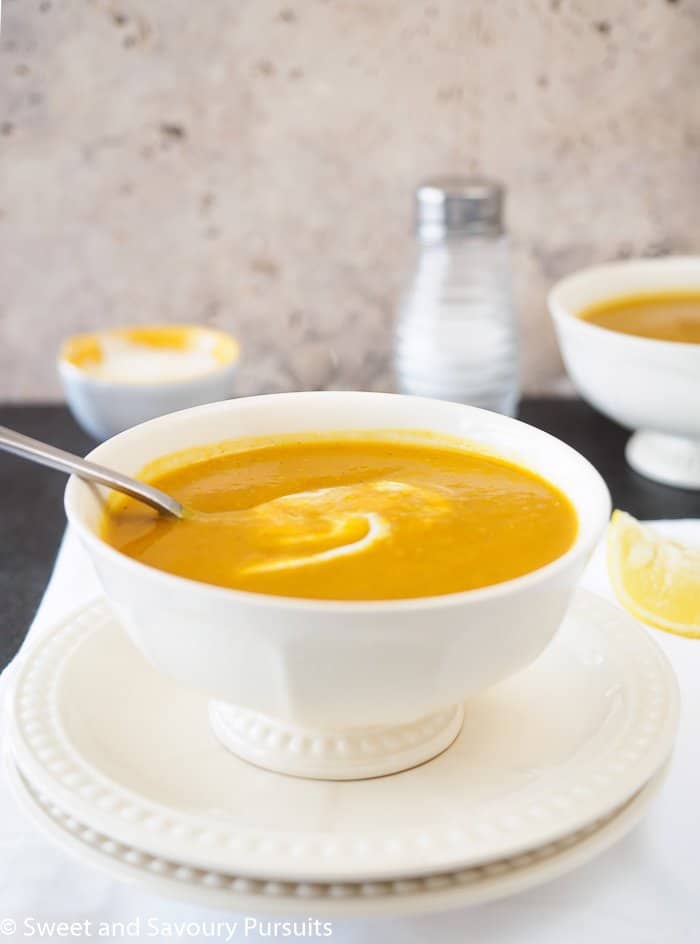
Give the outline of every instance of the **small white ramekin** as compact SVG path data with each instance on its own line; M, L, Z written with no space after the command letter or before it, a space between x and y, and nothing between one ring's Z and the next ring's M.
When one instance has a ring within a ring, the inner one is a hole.
M135 425L165 414L208 403L222 400L232 396L239 355L239 345L232 336L219 330L198 326L185 326L186 330L211 335L214 340L221 339L228 351L226 358L207 371L181 379L165 380L154 378L153 382L143 382L107 380L94 375L72 362L66 354L72 339L67 339L57 361L57 368L68 404L76 420L87 433L99 440L104 440ZM99 344L101 332L92 335Z
M558 282L550 292L548 302L566 368L578 392L604 415L635 431L627 446L627 460L634 469L648 477L667 484L700 489L700 344L665 341L624 334L589 322L579 316L586 308L603 301L658 292L700 292L700 257L671 257L661 259L631 260L582 270Z
M577 581L609 518L609 492L597 471L578 452L544 432L504 416L450 402L375 393L317 392L254 397L213 404L162 417L124 432L96 448L89 458L132 475L154 459L175 451L238 437L296 432L412 429L459 437L472 447L501 455L539 473L561 489L575 505L580 527L572 548L553 562L522 577L482 589L419 599L349 602L276 597L212 586L156 570L120 553L99 537L104 493L72 477L66 491L66 514L94 562L105 592L134 643L156 668L180 682L204 691L216 699L211 716L217 736L231 749L261 765L301 775L337 778L375 775L415 764L445 748L460 728L463 699L525 667L541 653L560 625Z

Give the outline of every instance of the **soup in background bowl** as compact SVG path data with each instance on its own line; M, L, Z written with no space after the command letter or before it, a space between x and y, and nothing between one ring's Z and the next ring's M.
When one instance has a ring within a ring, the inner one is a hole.
M700 345L697 341L697 309L688 300L700 299L700 257L671 257L659 259L631 260L585 269L563 279L550 291L548 302L564 364L577 391L600 412L635 432L626 446L627 461L636 471L667 484L700 489ZM682 314L673 312L684 298Z
M700 292L696 293L670 291L658 292L607 299L584 309L579 315L584 321L617 332L650 339L700 345Z
M531 663L552 639L566 611L577 580L606 525L610 509L609 493L597 471L572 448L543 432L512 419L455 403L383 394L331 392L286 394L227 401L165 416L126 431L96 448L89 457L131 475L182 450L211 450L212 444L261 436L270 440L353 437L362 441L390 430L409 439L418 429L430 435L430 446L458 440L457 465L469 455L486 457L497 474L507 474L557 500L567 524L559 544L527 573L474 589L399 599L312 599L219 586L156 568L113 547L102 532L108 493L71 478L66 491L66 513L92 559L107 596L133 642L159 671L211 695L213 729L227 747L255 762L288 773L335 778L376 775L411 766L443 750L458 733L464 697L495 683ZM418 743L379 739L386 750L375 756L339 752L327 745L352 744L356 732L390 730L420 721ZM527 534L527 501L522 509L514 505L510 517L511 538ZM371 481L402 481L394 464L379 478L372 472ZM474 536L450 537L455 558ZM198 554L220 557L221 551L202 542ZM337 467L327 487L357 484L336 478ZM293 742L307 747L295 752L284 748ZM496 527L494 534L505 550L507 542ZM275 500L275 487L259 497ZM255 732L266 731L264 743L254 737ZM317 463L311 485L319 486ZM177 474L178 462L162 475Z

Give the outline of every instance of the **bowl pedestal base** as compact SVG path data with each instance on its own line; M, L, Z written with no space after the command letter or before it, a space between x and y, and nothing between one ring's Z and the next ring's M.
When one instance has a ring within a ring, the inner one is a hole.
M335 730L317 730L299 727L220 701L211 701L209 708L210 722L216 736L223 745L239 757L257 766L280 773L311 779L330 780L351 780L378 777L414 767L431 759L449 747L461 730L464 715L462 705L455 705L416 720L404 724Z
M630 466L637 472L652 480L681 488L700 489L700 440L689 439L641 429L633 434L626 446L626 459Z

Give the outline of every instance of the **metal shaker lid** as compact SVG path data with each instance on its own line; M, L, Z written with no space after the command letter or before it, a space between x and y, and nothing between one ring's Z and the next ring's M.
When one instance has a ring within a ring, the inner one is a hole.
M435 238L449 234L474 234L497 235L503 232L502 215L504 196L504 188L499 182L491 179L472 177L436 177L423 182L416 190L416 224L419 234Z

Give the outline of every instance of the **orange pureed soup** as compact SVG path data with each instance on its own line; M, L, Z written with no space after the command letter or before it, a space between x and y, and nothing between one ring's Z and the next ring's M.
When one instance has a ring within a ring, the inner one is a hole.
M523 575L559 557L571 547L578 529L574 506L558 489L532 472L499 458L467 450L464 445L425 434L388 432L229 442L165 457L144 470L141 477L178 499L190 512L185 520L171 520L124 496L112 494L102 524L102 537L121 552L157 569L223 587L294 597L343 600L370 600L424 597L483 587Z
M587 308L580 313L581 318L599 326L615 331L647 338L670 341L700 344L700 293L651 293L647 294L607 300Z

